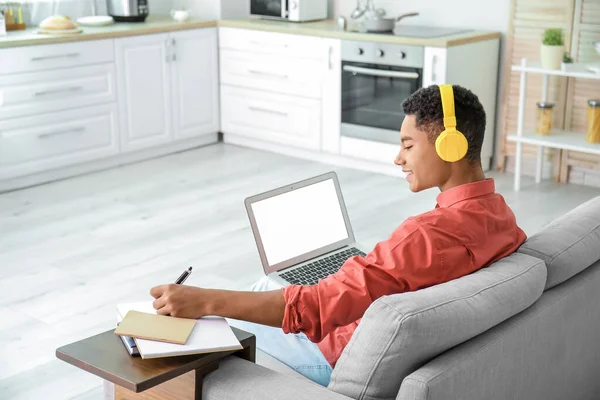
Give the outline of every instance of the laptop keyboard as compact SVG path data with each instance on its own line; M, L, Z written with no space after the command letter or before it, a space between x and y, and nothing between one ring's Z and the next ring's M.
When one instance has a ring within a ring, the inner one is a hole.
M353 247L343 251L307 264L284 273L280 273L280 276L290 283L300 285L311 285L315 284L320 280L338 271L347 259L356 255L365 256L365 253Z

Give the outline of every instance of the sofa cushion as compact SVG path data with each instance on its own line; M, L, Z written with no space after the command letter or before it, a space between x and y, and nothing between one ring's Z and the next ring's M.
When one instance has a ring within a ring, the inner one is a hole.
M540 258L545 261L548 270L545 291L563 282L582 271L600 259L600 197L596 197L577 207L548 225L544 229L528 238L524 244L516 251Z
M546 268L542 260L522 254L513 254L491 265L455 280L421 290L382 297L373 303L368 309L337 363L328 387L337 392L356 399L395 399L403 379L435 356L491 328L533 304L542 294L546 278Z

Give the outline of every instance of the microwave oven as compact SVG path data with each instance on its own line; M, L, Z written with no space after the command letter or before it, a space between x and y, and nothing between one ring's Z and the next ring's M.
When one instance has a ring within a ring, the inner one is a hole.
M254 16L258 16L262 18L283 20L296 22L300 22L320 20L327 18L327 14L328 0L250 0L250 14Z

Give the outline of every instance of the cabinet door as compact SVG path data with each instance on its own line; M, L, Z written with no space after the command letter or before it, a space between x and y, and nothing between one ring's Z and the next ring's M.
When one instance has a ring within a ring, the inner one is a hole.
M171 33L169 37L171 50L171 78L174 137L179 138L216 133L219 129L219 106L217 37L216 28L205 28Z
M320 150L321 102L318 100L233 87L224 85L221 89L221 107L222 129L225 136L229 133L249 137L268 142L286 145L313 150Z
M119 111L122 151L129 151L136 150L161 144L171 140L170 100L169 79L170 54L167 46L168 34L158 34L119 39L115 41L116 53Z

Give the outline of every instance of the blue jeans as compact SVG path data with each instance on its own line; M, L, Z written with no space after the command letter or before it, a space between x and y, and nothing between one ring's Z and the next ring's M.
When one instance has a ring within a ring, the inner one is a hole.
M310 341L303 333L295 334L285 334L281 328L272 327L239 320L227 319L231 326L253 333L256 337L257 343L257 348L273 357L313 381L323 386L327 386L330 380L332 369L316 344ZM253 291L264 291L280 289L280 285L265 276L250 288Z

